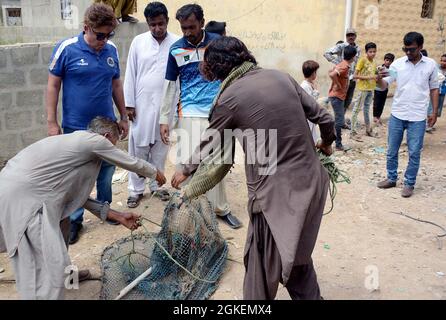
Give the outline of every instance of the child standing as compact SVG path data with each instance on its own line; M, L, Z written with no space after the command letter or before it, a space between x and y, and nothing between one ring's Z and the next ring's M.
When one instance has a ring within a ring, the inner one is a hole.
M318 87L316 81L317 75L317 71L320 66L316 61L309 60L304 62L302 69L305 79L301 84L301 87L311 96L317 101L318 101L320 93L319 94ZM319 138L319 133L318 133L316 124L312 123L313 122L308 121L309 126L311 131L315 146Z
M441 58L439 68L439 73L444 77L441 77L443 81L441 82L440 87L439 105L438 110L438 117L441 117L443 107L445 99L446 93L446 54L443 54Z
M350 137L354 140L358 141L362 141L358 136L356 129L358 119L358 115L362 107L363 108L364 116L364 120L366 127L366 134L369 136L373 136L372 127L371 129L369 114L369 109L372 102L373 94L376 87L377 73L377 66L374 60L377 50L377 44L370 42L365 45L366 56L361 58L358 63L355 72L354 78L358 80L357 85L359 92L357 102L353 109L351 129Z
M344 104L349 86L349 74L351 66L355 61L357 52L356 48L350 45L344 48L344 60L333 68L329 73L329 75L332 80L332 84L329 93L329 100L333 108L335 117L336 141L336 151L345 151L348 149L342 145L342 129L345 123L344 110Z
M376 87L374 92L374 96L373 111L374 121L376 125L382 125L381 117L383 112L387 97L388 93L388 87L384 90L378 87ZM391 64L392 64L395 59L395 55L391 53L387 53L384 57L384 63L381 67L389 69Z

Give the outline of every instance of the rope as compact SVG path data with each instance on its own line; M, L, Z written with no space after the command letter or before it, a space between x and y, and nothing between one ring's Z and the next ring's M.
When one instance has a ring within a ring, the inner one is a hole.
M163 245L158 242L155 237L151 235L147 228L142 224L141 220L145 220L149 222L154 223L148 219L142 216L139 225L142 226L146 231L145 235L152 239L156 243L166 256L182 269L194 279L200 281L207 283L216 283L218 280L211 280L203 279L195 275L186 268L179 263L176 259L172 257L168 251L163 247ZM131 262L131 255L138 254L148 259L150 259L148 256L135 250L135 238L132 230L130 236L132 243L132 249L130 253L121 256L113 260L112 262L115 262L125 257L128 257L129 265L134 270L134 266Z
M445 234L439 235L436 236L439 238L446 237L446 229L443 227L433 222L426 220L422 220L403 213L404 212L392 212L392 213L406 217L415 221L421 222L424 223L433 225L441 229L445 232Z
M166 255L169 259L170 259L188 274L196 280L208 283L215 283L218 281L216 280L212 280L202 279L199 277L195 275L186 268L179 263L176 259L172 257L168 251L156 240L156 238L151 235L143 224L141 222L141 226L145 229L148 236L153 239L153 240ZM143 220L147 220L148 219L142 218Z
M337 192L337 183L346 183L350 184L351 180L345 171L339 169L336 165L333 158L324 154L319 150L317 151L319 158L322 165L327 171L329 175L330 182L329 187L329 191L331 203L331 207L329 211L322 215L328 215L333 211L334 207L334 200L336 196Z

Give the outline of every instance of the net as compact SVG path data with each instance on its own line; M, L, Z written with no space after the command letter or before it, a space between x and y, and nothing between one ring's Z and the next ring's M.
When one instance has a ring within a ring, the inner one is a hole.
M135 234L117 241L106 248L102 254L101 265L103 275L100 299L115 299L119 294L121 290L151 267L151 273L135 286L123 299L141 300L145 299L156 300L200 300L209 298L215 291L224 269L228 252L227 244L219 231L217 221L211 205L205 196L201 196L195 199L183 203L179 193L175 193L166 207L161 227L161 231L157 234L146 232Z

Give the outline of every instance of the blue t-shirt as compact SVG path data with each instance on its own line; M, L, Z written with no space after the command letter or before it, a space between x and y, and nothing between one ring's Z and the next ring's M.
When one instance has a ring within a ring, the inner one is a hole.
M204 40L196 47L189 43L185 37L181 38L171 46L169 56L166 73L166 80L175 81L180 77L180 101L178 109L178 117L197 117L208 118L213 101L219 90L220 81L216 81L210 82L203 78L199 69L199 64L203 59L205 50L208 44L213 40L221 36L213 33L204 32Z
M102 50L98 53L85 42L82 32L78 36L61 41L54 49L49 68L50 73L54 75L62 78L63 91L62 104L63 108L62 127L80 130L85 130L91 120L97 116L104 116L116 120L113 107L112 92L112 80L120 78L120 71L118 54L116 46L109 40Z

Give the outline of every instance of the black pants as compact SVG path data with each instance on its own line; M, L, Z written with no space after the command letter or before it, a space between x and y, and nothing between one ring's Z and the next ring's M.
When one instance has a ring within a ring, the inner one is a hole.
M347 110L351 103L352 102L356 86L356 81L354 80L350 80L346 98L344 104L344 112L345 114Z
M381 118L383 112L387 97L388 93L388 89L384 90L386 91L381 91L375 90L374 93L373 112L374 119L375 118Z

